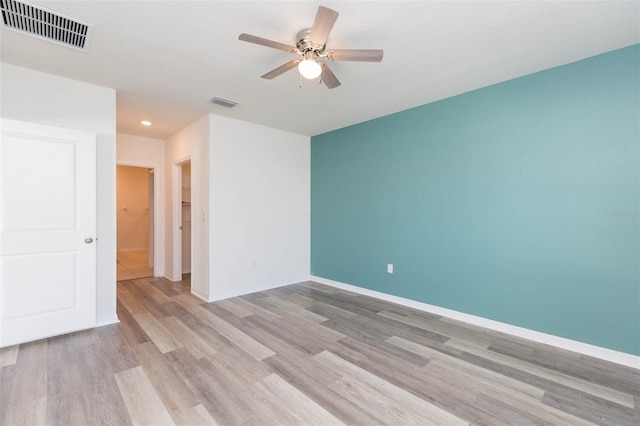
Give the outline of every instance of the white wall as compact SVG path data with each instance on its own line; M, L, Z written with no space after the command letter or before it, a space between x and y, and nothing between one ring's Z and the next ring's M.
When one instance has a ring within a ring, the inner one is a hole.
M181 241L179 228L181 211L182 188L176 184L179 179L176 164L191 160L191 212L192 216L191 263L191 284L192 292L205 300L209 300L209 269L208 265L209 253L209 148L210 141L209 117L205 116L180 131L165 141L166 171L166 202L165 206L166 218L166 250L165 275L168 279L176 281L181 279Z
M93 85L4 63L0 63L0 116L11 119L89 131L97 134L97 276L96 324L103 324L116 321L116 251L115 170L116 138L116 92L112 89Z
M310 137L300 135L211 114L210 179L211 242L210 265L211 286L208 300L217 300L307 280L310 272Z
M141 167L164 169L165 149L163 140L149 138L118 133L117 136L117 144L116 153L117 163L123 165L129 165Z
M165 276L165 236L166 232L165 225L165 189L166 182L165 177L166 173L165 166L165 142L161 140L123 134L117 134L116 155L117 164L149 168L154 170L155 197L154 202L154 219L156 223L154 237L154 276Z
M181 206L171 200L180 200L181 189L173 186L175 163L191 159L192 191L192 292L205 300L216 300L306 280L310 271L310 138L262 126L210 114L188 126L164 142L164 150L159 148L160 141L118 134L118 163L129 165L143 159L160 165L159 169L164 175L165 192L158 213L164 212L165 273L169 279L180 279L180 271L174 262L173 251L181 245L174 237L179 226L175 212ZM0 67L0 117L96 132L97 136L97 325L116 321L116 125L116 94L114 90L2 63ZM213 215L210 229L209 210Z

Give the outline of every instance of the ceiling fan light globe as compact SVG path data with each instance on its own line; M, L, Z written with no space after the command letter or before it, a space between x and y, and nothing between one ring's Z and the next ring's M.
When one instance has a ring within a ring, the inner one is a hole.
M300 73L304 78L309 79L314 79L320 76L322 69L319 63L312 59L305 59L298 64L298 69Z

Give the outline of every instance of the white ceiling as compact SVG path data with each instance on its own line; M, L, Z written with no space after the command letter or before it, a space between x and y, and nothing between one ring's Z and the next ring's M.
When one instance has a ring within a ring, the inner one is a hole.
M640 42L640 1L204 1L36 1L32 2L96 26L88 54L83 53L6 30L1 30L1 61L117 89L117 132L163 139L209 112L306 135L315 135L447 97ZM329 64L343 85L331 90L312 81L298 88L298 74L294 69L269 82L258 76L296 57L286 52L239 41L236 37L243 32L294 45L297 31L311 26L319 4L329 7L341 13L326 45L335 48L384 48L384 60L380 63L334 62ZM214 95L240 102L238 106L230 110L207 102ZM149 129L139 125L142 118L154 122Z

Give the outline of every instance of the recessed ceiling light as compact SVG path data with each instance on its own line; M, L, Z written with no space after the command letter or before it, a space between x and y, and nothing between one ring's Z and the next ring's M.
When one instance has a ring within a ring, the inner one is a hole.
M140 123L145 126L151 126L152 123L151 122L146 120L142 120Z

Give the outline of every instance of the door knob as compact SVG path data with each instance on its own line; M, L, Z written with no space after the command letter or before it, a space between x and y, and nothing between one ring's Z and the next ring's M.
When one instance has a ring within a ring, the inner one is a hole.
M84 242L88 244L91 244L93 242L93 238L89 237L88 237L84 239Z

